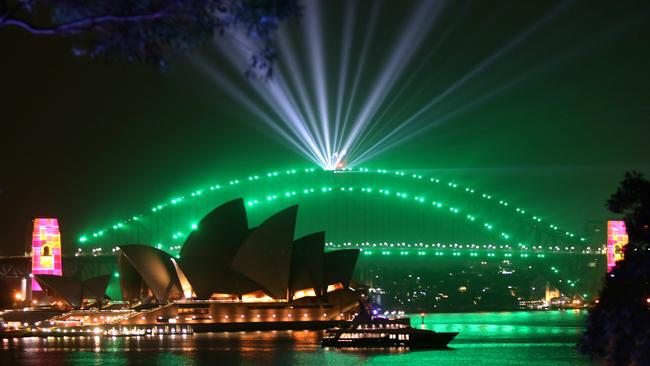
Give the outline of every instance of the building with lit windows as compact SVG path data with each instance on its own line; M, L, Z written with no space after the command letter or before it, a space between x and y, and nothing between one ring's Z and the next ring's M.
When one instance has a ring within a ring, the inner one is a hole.
M308 325L313 326L349 318L356 312L360 294L349 286L358 255L358 249L348 249L325 252L325 233L320 231L295 240L294 235L298 206L292 206L274 214L256 228L249 228L243 199L237 199L219 206L202 219L186 240L178 256L173 256L153 246L137 244L121 246L117 254L119 280L123 298L132 311L110 319L110 326L146 326L160 324L183 324L206 330L231 329L253 329L298 328ZM101 288L105 289L109 279L103 277L95 279L89 284L72 281L53 281L52 276L35 276L38 282L63 298L74 308L78 308L86 299L86 293L99 300L95 293ZM70 312L55 320L74 326L93 325L93 319L98 318L100 323L108 324L105 316L95 316L106 309Z
M32 238L32 269L31 273L35 275L41 274L45 275L62 276L61 245L61 237L57 218L34 218ZM32 278L32 291L40 291L41 289L37 281Z
M628 244L629 240L624 220L609 220L607 223L607 264L608 272L612 270L618 261L623 260L623 248Z

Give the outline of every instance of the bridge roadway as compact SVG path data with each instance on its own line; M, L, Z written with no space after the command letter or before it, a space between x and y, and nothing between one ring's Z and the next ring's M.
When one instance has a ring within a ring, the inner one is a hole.
M409 244L400 243L394 244L353 244L349 243L339 244L326 243L326 250L347 249L361 249L358 268L384 257L388 259L396 257L417 258L425 262L443 260L452 258L472 260L490 260L541 259L548 259L572 257L583 257L588 263L599 262L598 267L604 266L605 254L603 249L593 250L553 247L548 250L515 250L494 245L473 245ZM83 279L101 275L115 273L117 265L115 254L87 255L79 253L75 255L63 255L63 275L69 277L77 277ZM31 256L10 256L8 257L0 257L0 278L27 278L31 272ZM175 254L179 250L172 250L170 254Z
M113 273L116 269L117 264L115 255L111 255L91 256L93 255L76 256L64 255L62 259L63 265L63 275L67 277L77 277L84 279L100 275ZM0 257L0 278L25 278L29 276L31 272L31 256L11 256L9 257Z
M449 295L450 306L457 306L452 304L457 295L482 296L485 290L513 291L513 295L526 299L539 299L545 297L544 288L556 289L561 293L571 298L578 296L587 300L596 298L602 286L602 280L606 271L606 258L604 254L584 251L532 251L491 248L479 248L461 249L457 247L446 248L410 246L376 247L360 245L362 250L355 270L354 281L381 292L385 306L404 306L408 304L425 308L439 302L437 298L440 294ZM83 280L95 276L117 273L116 254L63 256L63 276L74 276ZM0 282L6 290L15 291L24 278L28 280L31 269L30 256L0 257ZM327 245L326 250L357 247L353 244ZM461 289L467 292L461 294Z

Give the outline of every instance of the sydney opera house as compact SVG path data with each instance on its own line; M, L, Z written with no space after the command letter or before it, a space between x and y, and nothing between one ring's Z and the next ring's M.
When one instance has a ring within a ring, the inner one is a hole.
M271 216L257 227L249 228L243 199L237 199L219 206L202 219L195 230L187 238L177 258L153 246L138 244L121 246L118 255L119 279L124 302L79 309L90 300L101 304L109 278L105 276L90 279L83 282L51 275L35 275L39 285L75 309L57 317L55 322L72 326L83 326L97 324L109 324L118 326L176 324L190 324L195 330L242 329L287 329L323 325L348 318L356 311L360 294L349 286L358 255L357 249L324 252L325 232L318 232L294 240L298 206L289 207Z

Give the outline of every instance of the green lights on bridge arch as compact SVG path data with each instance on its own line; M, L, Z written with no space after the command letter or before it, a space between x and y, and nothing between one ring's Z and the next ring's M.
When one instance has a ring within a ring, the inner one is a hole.
M316 172L317 168L305 168L304 170L288 169L283 173L276 171L270 172L266 174L266 178L275 178L282 174L293 176L301 172L310 173ZM422 181L424 177L418 174L414 174L407 176L403 171L395 171L395 176ZM371 170L367 168L360 168L356 171L363 173L376 174L385 174L391 171L383 169ZM114 231L133 221L137 221L142 214L133 216L129 219L112 226ZM169 200L168 203L174 206L183 203L185 196L179 196ZM262 175L249 175L247 182L255 183L265 177ZM151 208L151 213L157 213L165 208L169 204L159 204ZM189 193L192 197L197 198L201 197L204 190L199 189ZM91 241L91 237L84 234L79 237L78 242L83 243ZM476 192L473 188L467 187L460 191L470 195ZM454 189L458 188L458 183L452 182L448 182L445 186L450 189ZM97 238L103 235L105 229L92 233L92 238ZM524 216L527 211L518 207L513 209L513 211ZM429 183L439 184L441 179L432 177L428 179ZM231 187L242 183L237 179L233 179L228 182ZM404 198L410 197L408 193L402 192L396 192L397 197ZM217 184L209 187L210 191L220 190L222 186ZM574 238L575 234L568 231L564 231L563 235L569 238ZM549 229L553 231L560 231L559 227L553 224L549 224ZM481 193L481 197L491 201L492 196L486 193ZM541 218L535 215L530 217L533 222L541 222ZM440 202L433 201L432 206L440 208L444 205ZM499 204L505 208L509 205L508 201L500 200ZM321 192L331 192L333 187L322 187ZM422 204L425 200L424 197L418 196L414 199ZM372 192L373 187L364 187L361 192ZM452 206L449 211L457 214L460 210ZM468 221L475 221L476 217L472 215L467 215ZM284 194L288 197L297 195L294 191ZM267 196L267 201L275 200L278 196ZM379 192L386 195L390 194L390 190L386 189ZM489 230L493 228L492 224L485 223L485 227ZM248 206L253 206L260 203L254 200ZM337 171L322 171L326 174L337 173ZM348 191L353 191L355 187L347 187ZM586 238L578 238L581 242L585 242ZM509 235L506 234L505 238L509 239ZM313 192L313 187L312 189L309 193Z
M531 250L526 247L515 247L507 245L481 245L473 244L469 245L449 244L431 244L415 243L411 244L399 243L367 243L344 243L340 244L326 243L326 249L337 249L356 248L360 249L362 255L370 256L375 255L389 255L394 254L405 255L414 254L418 256L443 256L447 254L453 257L462 257L467 256L471 257L510 258L516 257L525 259L530 258L547 258L547 253L540 252L541 247L536 250ZM558 274L558 270L554 266L550 269ZM589 256L590 253L581 252Z

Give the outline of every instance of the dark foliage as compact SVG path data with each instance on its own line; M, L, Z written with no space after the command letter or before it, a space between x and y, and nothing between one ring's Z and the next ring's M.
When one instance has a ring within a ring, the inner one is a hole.
M18 27L36 35L61 35L73 37L81 45L73 50L74 54L80 56L116 58L165 66L173 56L204 44L217 35L223 35L229 31L242 32L260 47L250 61L257 74L270 71L275 55L271 42L274 32L282 21L300 16L301 9L296 0L7 0L0 0L0 27Z
M637 172L628 172L617 191L607 202L607 206L612 212L623 214L630 240L626 247L624 260L620 261L612 271L606 275L599 303L589 316L586 330L580 342L580 350L611 365L650 365L650 309L647 300L650 296L650 243L648 229L650 221L650 182Z
M632 249L637 244L646 243L650 243L650 181L646 180L641 173L633 171L631 172L626 172L625 177L620 186L607 202L608 209L612 212L624 215L624 219L627 227L627 231L630 238L630 244Z

